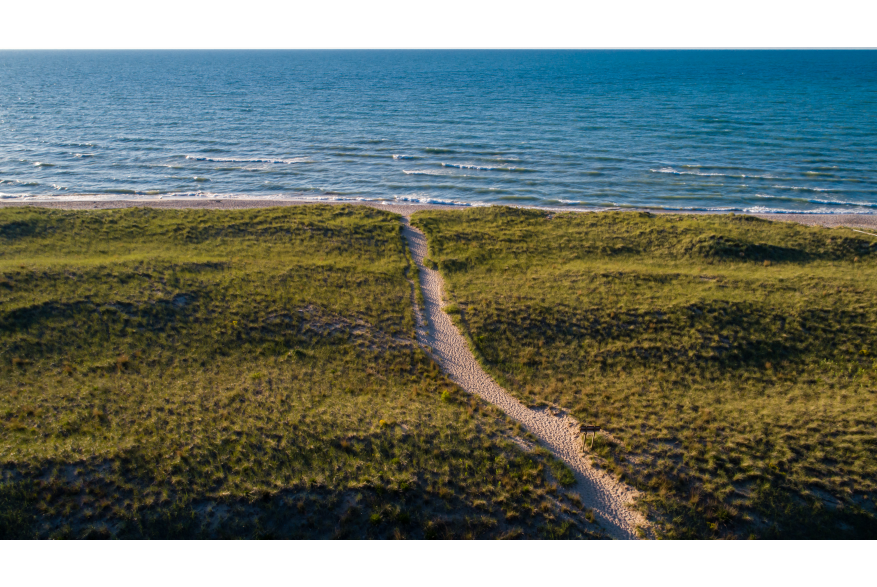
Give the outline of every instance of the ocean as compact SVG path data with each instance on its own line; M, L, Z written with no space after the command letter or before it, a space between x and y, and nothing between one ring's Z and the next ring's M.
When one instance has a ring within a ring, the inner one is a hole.
M0 51L0 201L95 199L206 199L210 198L352 200L473 205L495 204L593 209L614 208L762 212L877 213L877 51L403 51Z

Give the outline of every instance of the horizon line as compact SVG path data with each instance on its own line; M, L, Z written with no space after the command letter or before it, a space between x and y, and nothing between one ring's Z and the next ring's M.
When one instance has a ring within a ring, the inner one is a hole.
M567 51L728 51L875 51L877 47L761 47L757 46L749 47L561 47L539 46L537 47L237 47L233 48L223 47L108 47L48 48L8 48L0 47L0 51L364 51L368 50L377 51L501 51L527 51L544 50Z

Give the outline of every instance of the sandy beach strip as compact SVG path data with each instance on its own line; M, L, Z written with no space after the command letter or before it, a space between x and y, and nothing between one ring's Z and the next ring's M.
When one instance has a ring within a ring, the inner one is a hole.
M363 205L396 213L406 217L421 210L465 210L471 207L465 206L426 204L405 204L376 201L298 200L283 200L213 199L209 200L107 200L41 201L37 200L25 201L0 201L0 207L17 207L30 206L54 209L75 210L91 210L145 207L160 209L192 209L229 210L322 204L333 205ZM780 222L792 222L811 226L859 228L877 232L877 214L812 214L804 213L756 214L742 214ZM652 213L671 214L716 214L705 212L660 211L645 210ZM573 210L558 208L553 212L598 213L602 211L586 210Z

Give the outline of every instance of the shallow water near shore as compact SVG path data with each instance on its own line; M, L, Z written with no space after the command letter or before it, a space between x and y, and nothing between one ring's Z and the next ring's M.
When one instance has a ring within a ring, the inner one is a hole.
M707 211L852 213L877 214L877 51L254 51L166 52L0 52L0 199L9 202L42 200L259 199L359 200L467 205L501 204L589 209L619 207Z

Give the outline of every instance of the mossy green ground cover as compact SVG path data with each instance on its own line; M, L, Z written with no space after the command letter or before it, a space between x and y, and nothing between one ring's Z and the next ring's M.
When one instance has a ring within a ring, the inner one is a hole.
M598 439L591 458L645 492L641 505L656 519L659 537L753 537L816 538L877 536L874 502L877 490L877 238L844 229L815 228L738 216L651 215L643 213L556 214L543 211L491 208L465 211L431 211L415 214L412 223L426 231L431 263L438 266L446 280L453 314L488 370L513 393L531 405L546 402L570 409L582 422L604 426L617 442Z
M551 462L542 455L522 453L507 437L518 432L497 411L470 398L445 379L413 341L409 258L402 243L398 216L365 207L305 206L228 212L137 209L75 212L22 208L0 210L0 533L7 537L565 537L590 536L595 528L569 523L563 511L577 508L550 479Z

